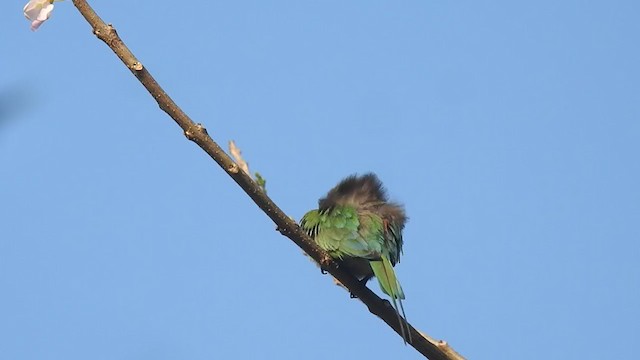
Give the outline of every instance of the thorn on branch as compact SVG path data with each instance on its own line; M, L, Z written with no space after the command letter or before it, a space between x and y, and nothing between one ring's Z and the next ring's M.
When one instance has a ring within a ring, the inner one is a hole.
M109 46L112 47L114 42L120 39L115 28L112 24L104 24L104 23L94 28L93 32L98 38L104 42Z
M330 257L324 256L321 260L320 266L322 270L323 269L327 268L330 263L331 265L332 259Z
M447 359L454 360L465 360L465 358L456 351L444 340L437 340L429 336L421 331L416 329L417 332L426 340L434 345L444 353L447 357Z
M287 229L286 229L278 226L277 225L275 230L279 232L284 236L288 236L289 232Z
M227 170L229 173L233 174L237 174L239 172L240 168L239 168L238 164L234 163L228 167Z
M192 131L190 130L185 130L184 133L185 136L188 140L193 141L195 139Z
M208 133L205 127L200 123L196 124L196 126L197 130L205 135L208 135Z
M141 62L137 61L130 66L130 68L136 71L141 71L143 68L143 66Z
M116 29L113 25L114 24L110 23L106 25L107 31L107 33L109 33L114 37L119 37L119 36Z
M201 124L199 123L190 127L186 130L184 132L185 137L191 141L193 141L196 139L197 133L200 133L204 135L208 135L206 128Z

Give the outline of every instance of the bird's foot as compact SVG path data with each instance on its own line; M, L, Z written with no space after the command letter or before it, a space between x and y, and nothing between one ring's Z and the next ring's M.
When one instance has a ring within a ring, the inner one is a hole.
M322 274L324 275L328 273L329 272L325 269L321 267L320 269Z
M373 277L371 276L366 276L363 278L358 280L360 284L364 287L366 287L366 283ZM350 293L350 298L354 299L359 297L358 296L353 294L354 293Z

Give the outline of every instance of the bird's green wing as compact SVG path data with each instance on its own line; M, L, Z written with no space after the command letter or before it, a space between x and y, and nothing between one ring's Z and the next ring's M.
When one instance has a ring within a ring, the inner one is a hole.
M328 252L333 256L338 258L342 258L346 256L362 258L378 258L382 247L382 240L371 235L371 228L375 222L369 217L359 217L355 209L348 206L339 206L322 212L318 210L313 210L304 215L301 221L301 226L316 242L322 249ZM379 221L381 227L381 221Z

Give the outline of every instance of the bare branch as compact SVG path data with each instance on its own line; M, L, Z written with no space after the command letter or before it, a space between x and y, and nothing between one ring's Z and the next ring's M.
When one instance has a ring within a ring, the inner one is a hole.
M294 220L290 218L273 202L253 179L239 167L209 135L203 125L193 122L176 104L159 85L143 65L125 45L111 24L106 24L95 12L85 0L73 0L73 3L93 29L93 33L113 51L147 90L162 110L168 114L182 129L186 137L200 147L239 185L256 204L276 225L279 232L290 239L317 262L367 306L368 310L380 318L392 328L396 333L401 334L401 329L396 312L387 300L383 300L336 263L330 256L317 247L313 241L305 234ZM413 340L410 345L430 360L453 360L437 344L429 340L409 324L407 324Z

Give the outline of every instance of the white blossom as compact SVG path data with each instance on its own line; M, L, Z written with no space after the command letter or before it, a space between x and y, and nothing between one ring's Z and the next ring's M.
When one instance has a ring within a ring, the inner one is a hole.
M53 10L54 6L53 4L54 0L31 0L24 6L23 12L26 18L31 21L31 30L34 31L38 29L42 24L45 21L50 17Z

